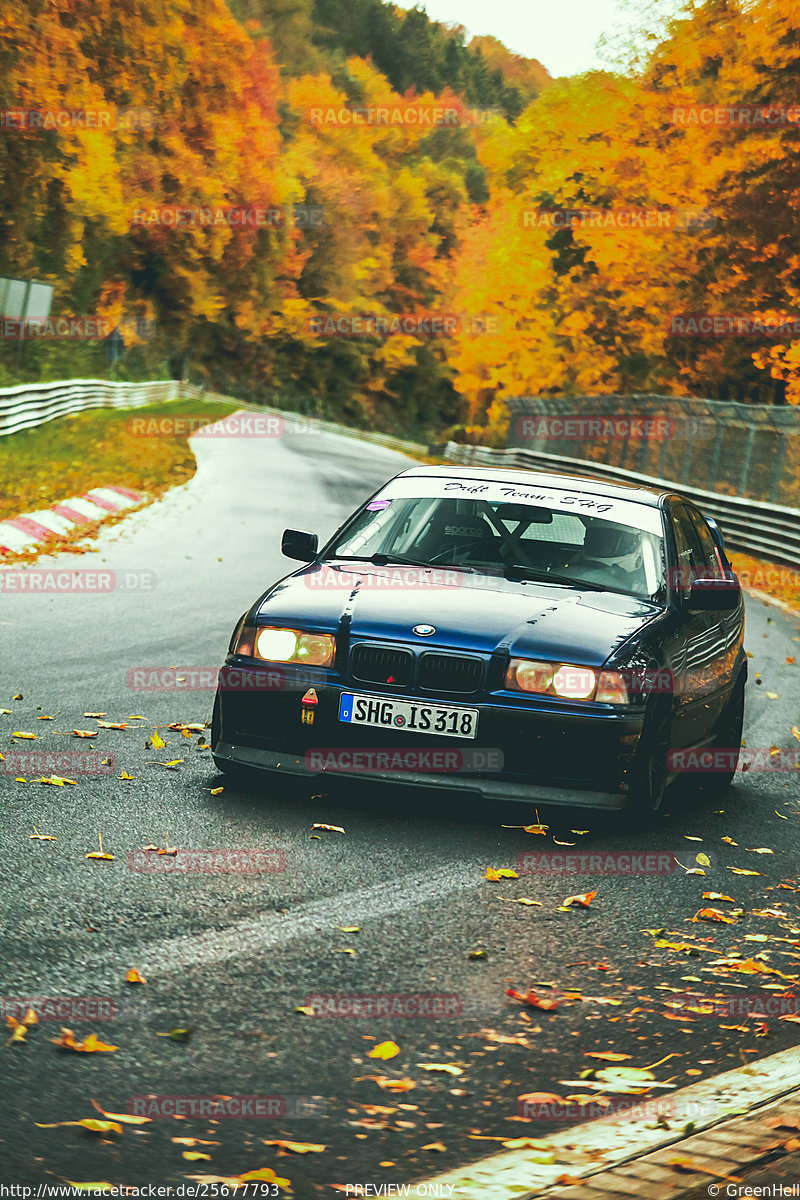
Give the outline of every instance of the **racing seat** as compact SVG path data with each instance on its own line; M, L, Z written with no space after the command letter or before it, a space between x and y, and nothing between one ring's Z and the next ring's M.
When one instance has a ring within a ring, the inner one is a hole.
M471 562L502 565L503 561L500 555L500 540L482 514L474 514L474 502L446 498L438 505L425 532L416 544L415 554L427 561L440 562L445 565L467 564Z

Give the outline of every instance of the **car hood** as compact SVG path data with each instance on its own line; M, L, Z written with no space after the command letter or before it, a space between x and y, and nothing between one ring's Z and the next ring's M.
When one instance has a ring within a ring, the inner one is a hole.
M658 604L613 592L586 591L536 582L519 582L461 572L449 568L427 573L413 568L341 565L312 565L278 583L262 600L255 615L258 622L334 632L349 627L350 637L398 641L432 647L489 653L500 647L512 654L600 667L614 650L662 611ZM436 631L429 636L414 635L413 626L432 625Z

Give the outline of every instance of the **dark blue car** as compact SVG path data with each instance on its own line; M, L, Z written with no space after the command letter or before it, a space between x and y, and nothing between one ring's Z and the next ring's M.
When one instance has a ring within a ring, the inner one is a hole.
M321 550L315 534L286 529L281 548L304 565L269 588L238 622L220 675L212 723L212 753L220 771L253 767L287 776L358 775L385 783L420 784L502 799L612 809L627 807L640 816L659 810L667 787L682 771L711 762L704 784L713 794L726 790L735 772L742 729L746 667L743 599L716 526L680 495L579 477L500 468L415 466L392 479L356 511Z

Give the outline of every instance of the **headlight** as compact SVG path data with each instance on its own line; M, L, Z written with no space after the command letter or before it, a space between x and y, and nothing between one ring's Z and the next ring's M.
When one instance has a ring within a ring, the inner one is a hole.
M604 703L626 704L630 701L623 676L620 672L602 671L599 676L593 669L570 664L547 663L529 659L511 658L506 672L505 686L510 689L542 695L558 696L562 698L574 700L593 700Z
M335 651L335 640L332 635L312 633L285 628L267 627L249 627L245 625L240 632L234 648L235 653L259 658L266 661L321 666L331 666Z

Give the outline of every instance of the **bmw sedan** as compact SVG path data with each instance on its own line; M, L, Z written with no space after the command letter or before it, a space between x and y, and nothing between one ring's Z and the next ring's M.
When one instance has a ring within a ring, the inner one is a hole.
M628 810L633 817L656 813L671 782L701 761L713 764L703 784L713 794L725 791L735 773L742 728L746 671L743 599L717 526L681 495L585 478L512 469L419 465L400 473L361 505L322 549L312 532L286 529L282 552L303 565L268 588L237 623L219 679L212 723L212 754L219 770L258 769L319 784L319 776L344 775L474 793L490 799Z

